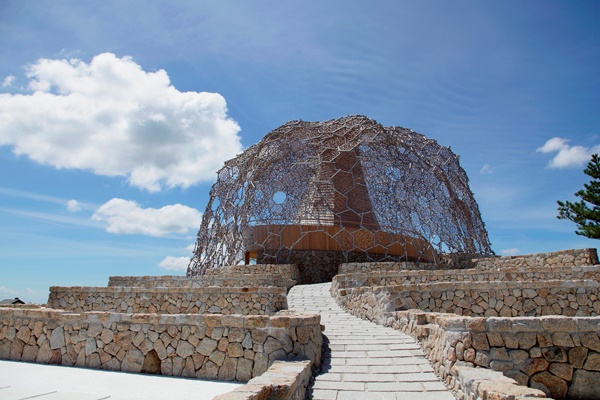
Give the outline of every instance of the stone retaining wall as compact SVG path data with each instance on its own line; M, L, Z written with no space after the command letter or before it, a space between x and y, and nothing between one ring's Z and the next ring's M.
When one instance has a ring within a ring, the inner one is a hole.
M294 264L270 264L267 263L263 264L236 265L207 269L203 276L226 275L233 276L243 274L257 274L278 275L298 281L299 277L299 272L298 267Z
M540 253L517 256L493 257L466 257L465 255L453 257L449 254L446 258L442 257L439 265L423 262L351 262L339 264L339 274L421 270L439 270L476 268L482 270L498 270L522 268L539 268L560 267L587 266L599 264L597 250L592 248L586 249L576 249L545 253ZM455 261L448 261L449 257Z
M108 287L132 287L155 288L161 287L180 288L196 288L213 286L222 287L268 287L272 286L281 287L288 289L295 285L296 281L278 274L273 275L265 274L224 274L220 275L206 275L199 277L189 278L185 276L115 276L109 277Z
M57 364L131 372L141 372L206 379L247 381L262 374L277 360L292 358L310 359L317 367L320 363L322 339L319 315L283 311L271 316L213 315L180 315L126 314L99 312L74 313L44 308L32 309L0 308L0 359L18 360L48 364Z
M470 269L412 271L420 266L404 263L347 264L339 268L342 273L333 279L332 294L340 305L354 315L406 332L420 341L436 371L458 394L459 399L494 399L511 400L527 397L541 397L540 389L547 395L557 399L600 399L600 332L599 267L595 248L513 257L498 257L474 259L454 267L476 266Z
M554 281L524 282L519 281L511 282L498 281L488 282L471 282L441 283L414 285L363 287L341 289L331 291L339 305L360 317L380 322L384 312L412 309L469 316L500 316L507 317L552 315L577 316L591 316L600 315L600 302L598 296L600 285L597 281Z
M271 314L287 308L286 289L277 287L259 288L212 287L196 288L156 288L150 289L135 287L51 287L47 307L75 312L98 311L107 311L121 313L193 314L211 313L216 314L232 314L255 315Z
M276 256L268 256L261 252L257 252L257 265L260 266L264 263L283 262L290 262L298 266L299 274L298 283L303 284L309 284L326 282L330 282L337 273L340 267L344 263L364 263L369 262L369 264L379 263L379 260L388 259L400 259L404 256L387 256L383 254L359 252L349 252L317 250L293 250L289 251L279 250ZM391 263L398 263L398 261L394 261Z
M518 256L492 257L490 258L475 258L470 261L471 266L480 269L500 269L525 267L529 268L533 267L574 266L578 266L595 265L599 263L596 249L592 248L580 249L566 250L554 252L533 254Z
M415 271L405 271L401 273L397 271L362 273L350 273L337 275L332 282L332 289L365 286L386 286L409 285L443 282L462 282L519 281L573 280L590 280L600 281L600 265L591 265L589 266L570 266L527 268L509 268L498 271L494 270L467 269L455 270Z
M368 273L399 271L434 270L438 268L435 263L417 262L400 261L396 262L353 262L340 264L338 274Z
M386 315L384 324L409 334L419 340L435 369L446 383L460 391L464 391L464 383L458 379L458 367L473 367L478 366L498 371L524 385L539 389L555 399L600 399L600 317L579 317L573 318L557 316L544 317L496 318L459 317L451 314L427 313L415 310L390 313ZM490 385L497 387L497 382Z
M195 288L214 286L225 287L266 287L273 286L289 288L296 284L299 274L297 266L293 264L263 264L259 265L237 265L208 269L204 275L196 277L178 276L115 276L109 277L108 287L137 287L154 288L163 287L186 288L190 287Z

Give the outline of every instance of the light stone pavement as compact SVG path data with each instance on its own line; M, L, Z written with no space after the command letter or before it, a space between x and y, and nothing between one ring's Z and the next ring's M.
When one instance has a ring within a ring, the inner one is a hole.
M323 362L322 372L316 376L312 391L312 399L318 400L384 399L405 400L456 400L452 394L434 372L423 351L413 338L401 332L355 317L341 309L336 303L329 291L331 283L303 285L293 286L288 295L288 309L317 312L321 315L321 323L325 325L324 334L329 341Z

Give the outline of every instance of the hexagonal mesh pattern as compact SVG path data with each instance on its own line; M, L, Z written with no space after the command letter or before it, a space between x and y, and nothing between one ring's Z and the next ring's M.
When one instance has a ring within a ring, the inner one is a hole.
M291 121L269 133L260 141L235 158L226 162L210 192L210 199L203 217L193 257L188 269L188 276L201 275L207 269L240 263L254 257L258 263L290 263L294 253L337 252L346 261L358 258L365 261L402 260L437 262L441 252L460 252L486 255L492 254L487 234L476 203L469 188L466 174L459 164L458 156L436 142L408 129L397 127L384 127L365 116L351 116L324 122Z

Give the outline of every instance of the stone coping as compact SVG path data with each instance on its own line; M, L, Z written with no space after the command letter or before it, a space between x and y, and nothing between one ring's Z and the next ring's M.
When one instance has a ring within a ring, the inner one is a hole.
M220 274L218 275L206 275L199 277L189 278L185 276L113 276L109 277L108 287L134 287L155 288L159 287L180 288L196 288L213 286L222 287L268 287L272 286L285 287L287 290L297 282L280 274Z
M385 313L386 318L395 314L413 319L420 325L433 323L449 331L470 332L486 332L491 331L505 333L534 332L543 331L549 333L565 332L572 333L585 333L589 332L600 333L600 316L577 317L557 316L523 317L478 317L460 316L450 313L443 313L425 312L421 310L409 310Z
M456 367L456 374L458 384L456 388L458 398L473 399L511 400L529 398L546 398L545 394L542 390L525 387L520 385L513 379L506 377L500 372L482 368L460 367Z
M0 308L7 308L26 309L36 309L40 307L40 305L31 303L29 304L12 304L0 305Z
M211 327L225 325L233 327L246 328L293 327L309 324L320 324L320 315L286 310L282 310L271 316L261 315L243 315L235 314L231 315L211 314L189 314L119 313L98 311L82 312L77 313L63 310L37 306L29 309L5 308L0 308L0 318L18 318L22 317L31 318L38 318L49 321L79 321L91 323L121 322L131 324L149 324L172 325L178 324L187 325L203 325Z
M245 293L262 292L275 291L285 293L285 292L282 288L274 287L265 288L263 287L226 287L210 286L195 288L187 288L158 287L154 288L114 286L108 287L102 286L98 287L82 286L51 286L49 290L69 290L94 293L95 292L118 293L144 293L148 292L157 293L192 293L196 292L201 293L206 293L217 294L222 292L233 293Z
M512 290L517 289L521 291L528 289L557 288L600 288L600 282L593 280L548 280L544 281L500 281L478 282L435 282L422 284L379 286L363 286L352 288L340 289L339 292L355 290L362 292L363 291L382 290L386 289L392 291L402 292L422 290L437 291L449 290L460 291L475 291L479 289L496 290Z
M266 399L271 400L303 400L311 377L311 362L307 360L278 360L273 363L266 372L258 377L253 378L244 385L237 388L232 391L215 397L213 400L262 400Z

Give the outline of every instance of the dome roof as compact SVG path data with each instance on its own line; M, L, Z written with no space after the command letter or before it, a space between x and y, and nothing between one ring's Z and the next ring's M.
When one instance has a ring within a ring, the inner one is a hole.
M373 259L415 259L435 262L439 252L491 253L488 237L477 205L469 188L467 175L459 164L459 157L448 148L411 130L398 127L384 127L375 121L363 116L350 116L323 122L291 121L267 134L262 140L225 164L212 188L199 232L194 255L188 269L188 275L198 275L208 268L237 264L244 260L247 251L259 251L278 262L282 262L281 254L298 249L339 250L343 253L362 252L367 255L378 254Z

